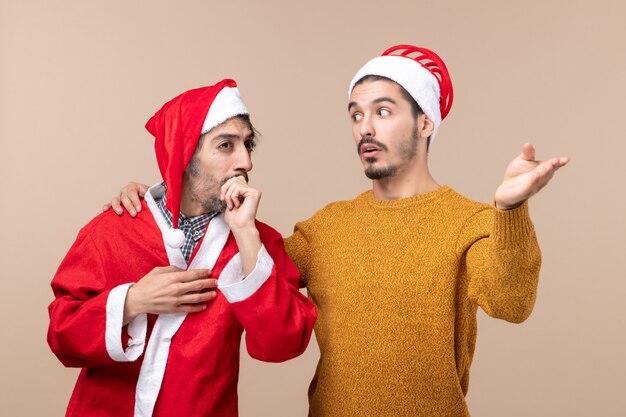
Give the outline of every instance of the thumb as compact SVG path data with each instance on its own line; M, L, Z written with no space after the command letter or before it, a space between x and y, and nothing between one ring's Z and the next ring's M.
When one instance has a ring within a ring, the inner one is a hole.
M534 146L530 143L525 143L523 146L522 152L520 156L521 159L528 161L533 161L535 158L535 150Z

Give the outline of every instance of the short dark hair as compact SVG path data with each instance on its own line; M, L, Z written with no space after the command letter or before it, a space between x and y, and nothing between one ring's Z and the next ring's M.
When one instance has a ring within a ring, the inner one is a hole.
M242 114L233 116L225 120L217 125L213 127L208 131L201 134L198 145L205 135L210 132L214 129L221 126L234 119L238 119L245 123L248 127L253 133L253 138L254 138L261 133L252 125L249 114Z
M399 84L391 79L390 78L378 75L370 75L365 76L355 83L354 88L359 85L365 82L384 81L392 82L400 87L400 90L403 97L406 100L410 103L412 113L415 119L420 115L424 113L422 109L411 95Z

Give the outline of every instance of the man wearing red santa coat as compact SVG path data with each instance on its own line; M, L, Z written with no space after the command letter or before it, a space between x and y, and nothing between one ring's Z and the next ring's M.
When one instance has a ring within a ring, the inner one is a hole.
M282 237L272 228L255 220L261 192L247 185L247 173L253 167L249 156L254 146L254 129L234 81L226 79L214 85L185 92L168 102L148 121L146 128L155 138L155 150L163 182L151 187L136 219L109 211L99 215L82 229L51 282L56 299L49 306L48 344L64 366L82 368L68 407L66 416L237 416L237 390L240 338L245 329L248 354L262 361L279 362L300 355L308 345L316 315L313 304L298 291L299 273L284 251Z

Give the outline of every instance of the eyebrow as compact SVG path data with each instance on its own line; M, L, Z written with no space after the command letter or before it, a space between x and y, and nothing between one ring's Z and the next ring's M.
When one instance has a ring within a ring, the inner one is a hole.
M222 133L212 138L212 141L215 141L224 139L228 139L233 140L238 139L241 137L239 135L230 133ZM254 132L253 132L243 138L245 139L243 140L254 140L256 136Z
M396 101L388 97L382 97L374 100L372 102L377 104L383 102L389 102L393 104L397 104Z
M373 104L378 104L384 102L389 102L395 105L397 105L397 102L391 98L387 97L381 97L372 101ZM349 112L352 107L357 105L357 103L353 101L351 101L348 106L348 110Z

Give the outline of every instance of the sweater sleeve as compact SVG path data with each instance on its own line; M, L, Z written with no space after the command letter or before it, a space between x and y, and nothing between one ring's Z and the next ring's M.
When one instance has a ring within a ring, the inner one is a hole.
M51 284L56 299L49 305L50 321L47 336L48 343L52 351L66 367L86 367L106 365L115 362L135 361L143 351L147 325L147 318L144 314L136 318L126 326L122 325L124 303L129 284L112 287L108 283L106 266L95 243L89 234L83 229L60 265Z
M310 234L309 232L312 219L306 221L297 223L294 228L294 233L289 237L285 239L285 248L289 257L292 259L300 273L300 287L303 288L307 286L308 262L310 258Z
M265 242L259 253L255 269L243 281L220 288L231 304L233 311L246 331L246 343L248 352L253 358L270 362L281 362L295 357L304 352L309 342L317 315L313 303L299 291L299 272L285 251L282 238L277 233L275 238ZM228 264L222 273L227 273Z
M487 207L474 214L466 223L459 237L460 250L464 255L465 268L468 278L468 297L485 311L490 316L516 323L524 321L530 314L534 305L541 262L541 255L533 225L529 217L527 201L517 208L505 211Z

